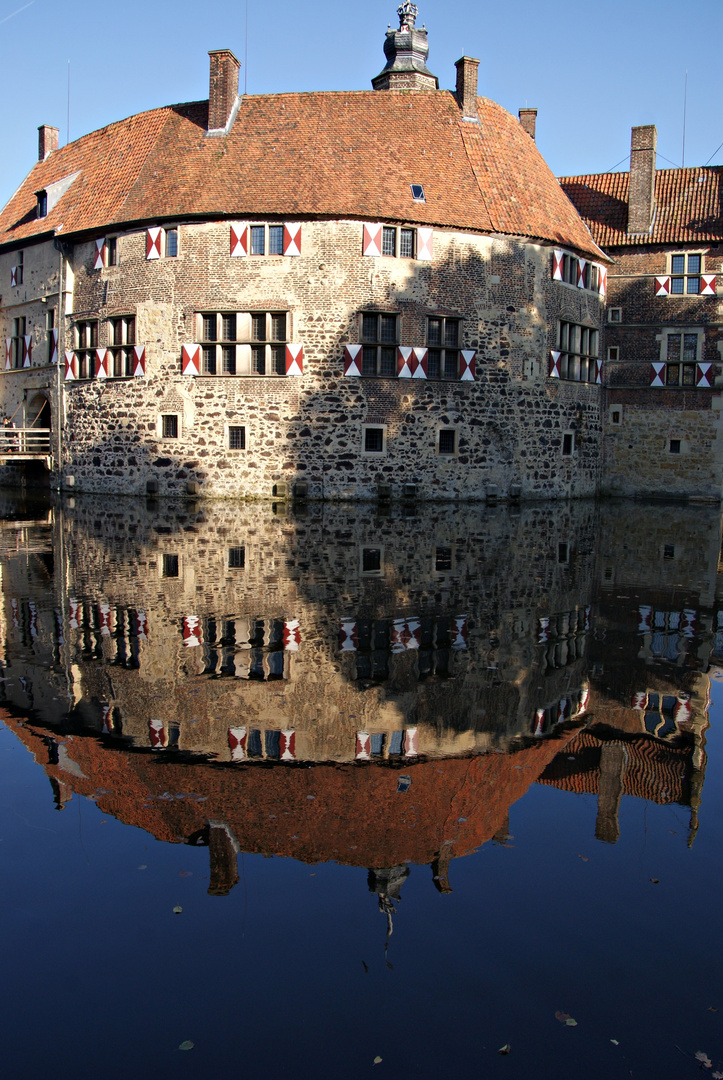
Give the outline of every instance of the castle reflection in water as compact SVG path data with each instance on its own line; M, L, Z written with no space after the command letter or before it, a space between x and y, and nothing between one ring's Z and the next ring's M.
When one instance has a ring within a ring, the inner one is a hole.
M388 915L411 863L430 865L435 887L448 892L450 862L488 841L507 837L509 807L535 782L598 795L597 838L615 843L623 794L690 807L690 843L695 834L703 784L711 666L723 659L723 612L717 587L720 545L719 508L653 504L543 504L520 507L307 506L170 503L84 498L51 505L2 497L0 644L2 718L46 770L59 810L76 794L95 799L101 810L169 842L209 845L212 894L227 894L237 881L237 852L244 851L363 866Z

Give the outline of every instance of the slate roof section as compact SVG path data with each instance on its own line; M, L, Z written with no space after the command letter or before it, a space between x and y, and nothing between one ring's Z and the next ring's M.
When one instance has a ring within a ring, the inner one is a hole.
M657 170L655 180L655 218L650 235L627 235L627 220L629 173L619 172L559 178L560 184L588 226L596 242L607 250L620 246L637 247L653 244L697 244L723 241L723 166Z
M480 126L463 120L454 95L448 91L386 91L293 93L244 97L230 135L226 137L206 137L207 101L171 106L137 115L83 137L37 164L0 215L0 244L21 241L61 228L63 234L102 231L114 225L200 217L360 218L517 235L559 244L597 258L604 258L531 139L514 117L489 99L478 98ZM35 192L79 169L82 174L46 219L35 218ZM426 203L412 201L410 183L424 184Z

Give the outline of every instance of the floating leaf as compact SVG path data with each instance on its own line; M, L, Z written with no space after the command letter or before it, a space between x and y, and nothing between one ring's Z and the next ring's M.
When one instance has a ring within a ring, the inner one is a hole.
M656 884L658 884L659 883L659 879L655 878L650 878L650 882Z
M184 1040L179 1046L179 1050L185 1051L193 1049L194 1045L193 1041L189 1040Z
M559 1010L555 1012L555 1018L559 1021L563 1023L570 1019L570 1015Z
M565 1022L567 1027L568 1026L577 1026L577 1021L570 1017Z
M179 905L177 905L173 907L173 913L176 914L181 914L183 910L183 908Z
M701 1051L697 1051L695 1054L695 1059L701 1062L705 1068L712 1069L712 1061L705 1052Z
M374 1059L373 1064L376 1065L382 1062L382 1057L378 1056L377 1055Z
M618 1040L615 1039L611 1039L610 1042L615 1045L619 1045L619 1044Z
M138 866L138 870L140 871L145 870L147 869L147 865L143 864Z
M511 1051L511 1046L508 1042L498 1049L498 1054L503 1055L508 1055Z
M589 858L583 855L579 855L578 858L582 859L581 860L586 862L589 861Z
M723 1080L723 1072L717 1071L712 1073L713 1080Z
M718 1012L719 1011L717 1007L710 1006L707 1011L716 1012Z

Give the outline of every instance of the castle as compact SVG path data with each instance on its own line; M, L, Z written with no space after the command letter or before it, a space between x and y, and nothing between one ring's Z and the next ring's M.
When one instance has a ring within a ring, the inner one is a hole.
M535 147L535 110L521 110L519 120L477 92L477 59L459 59L455 91L442 90L428 66L427 32L416 25L417 9L407 0L384 41L386 64L368 91L239 95L239 62L229 49L210 53L209 101L169 106L130 117L59 148L57 128L40 127L38 162L0 215L0 331L5 341L5 363L0 375L0 411L15 426L0 435L0 480L11 483L38 466L55 488L109 493L332 499L508 499L657 493L720 499L723 484L719 439L717 284L723 226L718 207L702 232L687 221L686 237L647 233L645 269L650 319L619 303L621 260L608 232L595 226L589 177L558 183ZM649 369L653 353L664 377L633 393L627 361ZM632 357L606 330L627 331L630 316ZM674 284L661 300L651 282L666 273ZM654 341L640 346L640 322L648 320ZM612 197L618 218L626 214L626 193ZM673 383L676 341L679 349L679 382Z

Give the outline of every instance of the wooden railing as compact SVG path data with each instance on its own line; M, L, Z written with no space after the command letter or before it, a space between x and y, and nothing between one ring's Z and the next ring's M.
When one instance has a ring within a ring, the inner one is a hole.
M0 431L0 456L13 455L25 457L48 457L51 452L51 429L37 428L18 428L1 426Z

